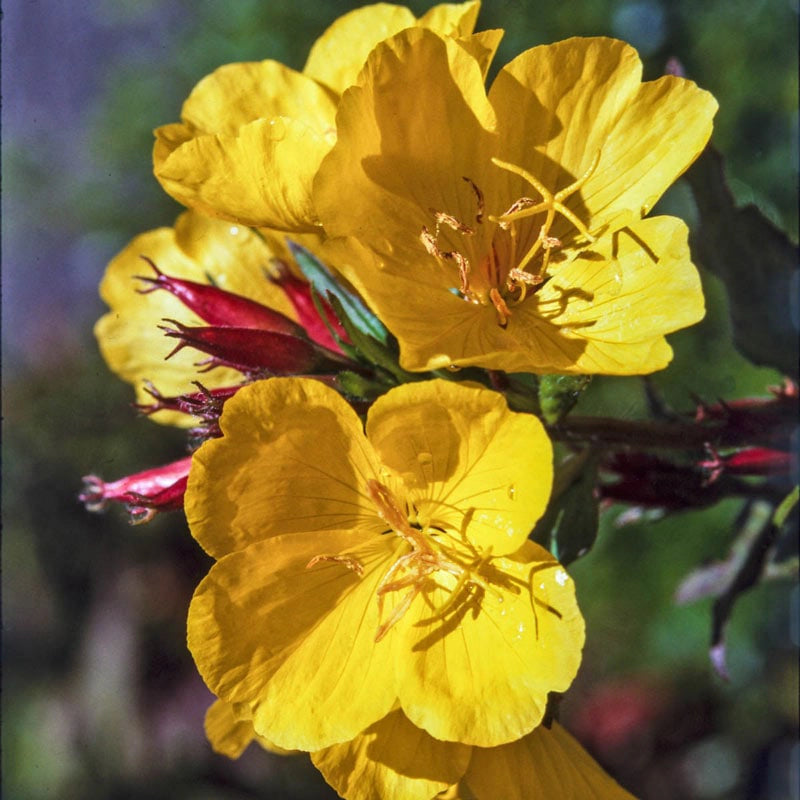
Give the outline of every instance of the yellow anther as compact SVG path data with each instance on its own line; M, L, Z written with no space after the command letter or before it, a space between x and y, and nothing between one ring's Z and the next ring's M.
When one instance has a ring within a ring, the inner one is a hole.
M344 566L348 569L354 572L361 578L365 572L360 562L355 557L340 555L317 555L310 560L306 566L306 570L321 562L332 562L340 564Z

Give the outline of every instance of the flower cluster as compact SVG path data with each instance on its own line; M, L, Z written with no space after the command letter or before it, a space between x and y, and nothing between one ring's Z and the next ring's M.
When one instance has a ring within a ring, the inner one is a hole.
M252 739L275 751L305 751L336 791L346 798L629 797L553 718L552 697L569 689L580 663L585 631L570 576L552 554L528 538L550 503L554 452L535 403L520 399L537 375L645 374L665 367L672 355L664 336L703 317L703 297L680 219L646 214L706 145L716 104L711 96L681 77L641 83L641 62L628 44L604 38L574 39L526 51L484 83L502 31L474 32L479 3L437 5L417 20L406 8L380 3L343 16L316 42L301 73L273 61L225 65L198 83L183 106L180 122L157 129L153 171L167 193L189 208L174 225L140 235L110 263L100 291L111 310L97 323L96 334L108 364L137 390L137 407L158 422L189 427L195 451L190 457L109 484L90 475L83 498L93 510L111 499L128 504L135 519L183 505L193 536L216 561L189 606L188 642L199 671L218 699L206 717L213 747L235 758Z

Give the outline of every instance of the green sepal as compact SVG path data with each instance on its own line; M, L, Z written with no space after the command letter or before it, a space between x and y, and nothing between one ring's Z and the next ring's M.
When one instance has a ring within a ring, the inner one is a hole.
M566 375L551 374L538 377L538 398L541 415L547 423L554 424L562 420L576 404L581 394L588 386L591 380L591 376L585 375Z
M387 333L387 339L384 343L363 332L347 314L338 296L330 294L326 297L345 330L352 344L341 343L342 348L353 358L359 359L370 366L379 368L385 372L388 379L387 384L420 380L424 375L408 373L399 366L398 361L399 350L395 339Z
M330 270L308 250L295 242L288 240L286 241L298 266L319 296L327 299L334 297L338 300L341 312L336 310L342 324L347 328L343 316L363 334L372 338L385 345L388 340L388 332L380 321L365 305L359 297L337 282Z
M370 379L349 370L344 370L336 374L336 383L341 392L348 397L366 400L373 400L386 392L386 384L382 382Z

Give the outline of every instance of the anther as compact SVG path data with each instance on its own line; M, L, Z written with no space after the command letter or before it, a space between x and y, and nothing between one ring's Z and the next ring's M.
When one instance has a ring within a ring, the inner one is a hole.
M363 577L364 569L360 562L355 558L350 556L336 555L317 555L310 560L306 566L306 570L323 561L337 563L356 573L359 577Z
M476 223L480 224L482 223L485 209L484 196L480 189L469 177L463 176L462 179L470 185L476 196L477 205L476 218L475 216Z

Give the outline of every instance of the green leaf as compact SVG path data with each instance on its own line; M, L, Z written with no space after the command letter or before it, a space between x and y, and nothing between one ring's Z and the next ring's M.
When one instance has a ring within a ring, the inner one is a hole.
M784 233L771 222L753 204L738 209L725 180L722 156L711 148L707 149L686 174L698 207L699 226L692 236L692 248L701 264L724 281L729 297L734 343L739 351L757 365L775 367L785 375L797 376L799 355L797 310L795 304L799 286L798 250Z
M566 565L588 553L595 542L599 526L599 502L595 494L600 456L598 452L588 449L581 454L568 457L556 470L553 493L545 514L534 529L531 538L549 549L562 564Z
M545 421L550 424L558 423L574 407L583 391L588 387L592 376L580 375L563 375L551 374L540 376L538 384L538 397L540 410Z

